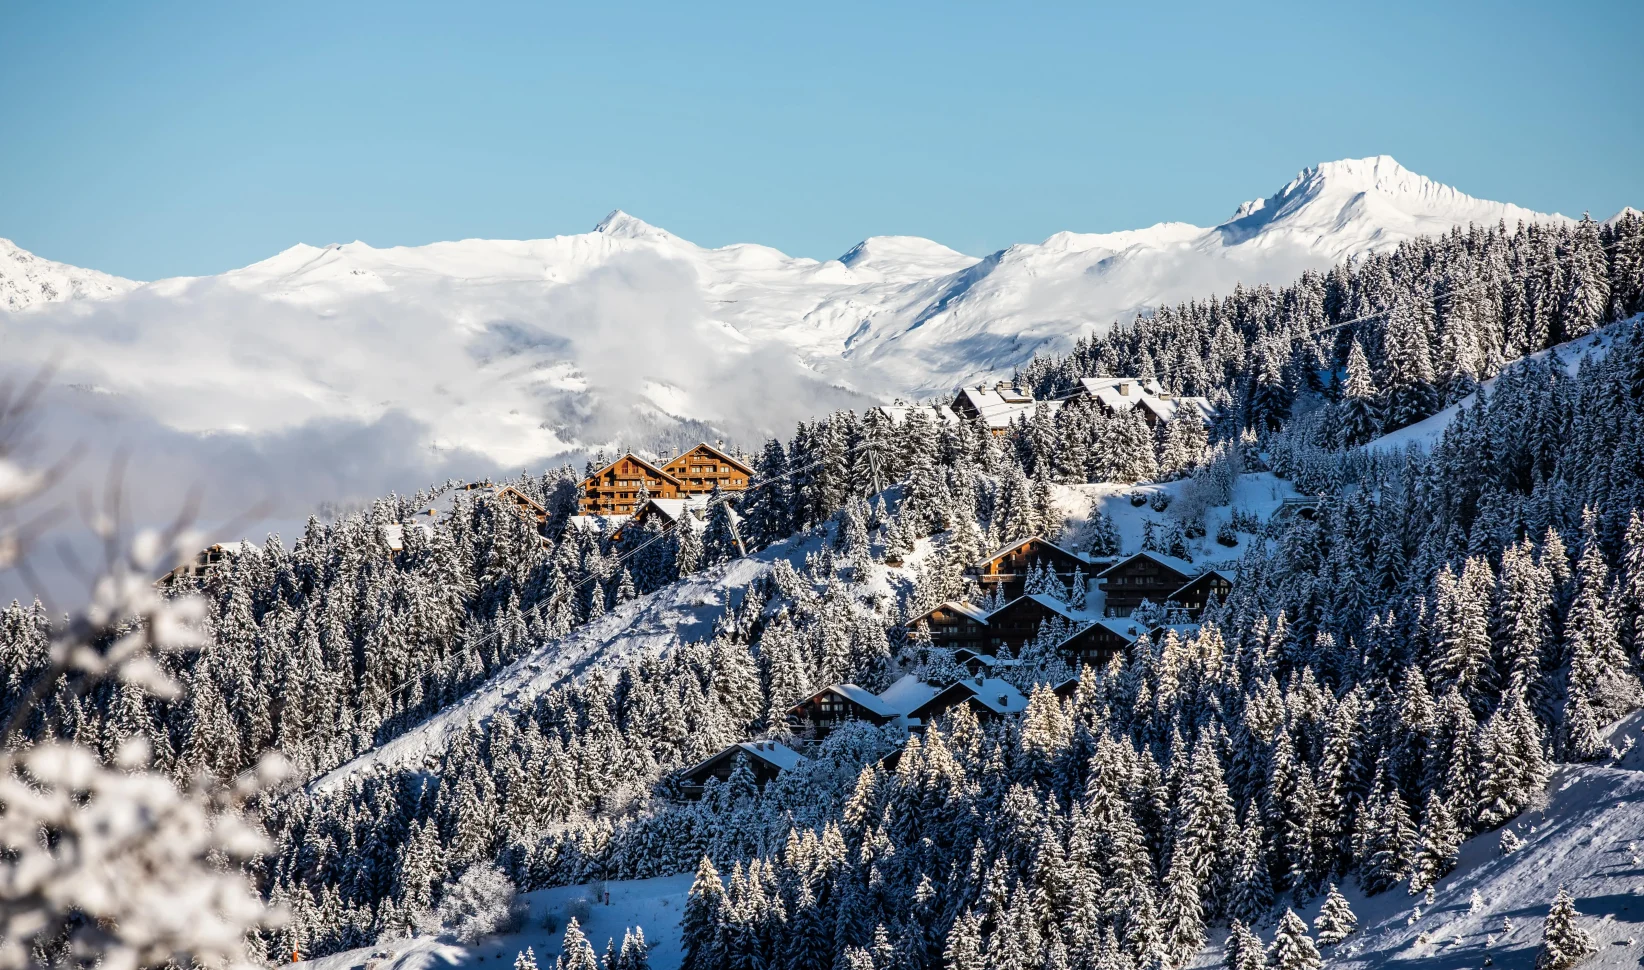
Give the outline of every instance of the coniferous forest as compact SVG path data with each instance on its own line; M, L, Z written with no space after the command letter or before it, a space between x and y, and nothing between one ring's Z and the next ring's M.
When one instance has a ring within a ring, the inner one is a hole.
M440 924L451 900L487 878L529 889L697 871L683 925L691 970L1145 968L1185 966L1216 925L1230 925L1229 966L1312 967L1352 914L1311 930L1283 906L1324 897L1350 879L1369 892L1420 892L1450 871L1462 840L1498 828L1534 801L1555 764L1609 756L1608 724L1644 703L1644 223L1631 213L1608 225L1474 227L1361 258L1278 289L1261 286L1162 309L1020 371L1039 399L1066 399L1081 376L1150 376L1174 393L1209 397L1218 415L1207 429L1110 416L1083 399L1040 410L1001 436L921 410L829 414L751 452L755 487L735 502L715 497L702 528L593 528L575 518L579 474L568 467L508 482L549 510L543 526L480 494L460 495L430 531L406 527L396 549L387 530L453 490L451 483L306 528L173 590L205 598L207 645L159 659L184 688L169 701L113 684L50 696L8 741L72 738L113 759L125 738L144 737L174 780L232 777L277 748L298 776L257 805L275 849L249 864L256 883L293 918L255 942L266 960L325 954ZM1194 478L1211 494L1241 471L1270 470L1317 500L1315 513L1255 526L1232 592L1193 634L1143 638L1103 670L1059 671L1048 658L1019 668L1026 713L985 727L961 709L917 738L860 725L834 732L798 767L761 788L745 765L698 801L680 799L676 773L740 739L786 737L785 710L815 689L844 680L879 690L912 671L937 684L960 673L905 622L946 599L974 595L962 568L1006 541L1063 530L1055 486ZM368 764L371 751L457 704L502 668L641 598L742 555L772 549L772 566L725 604L708 637L559 684L522 709L471 722L441 754L417 768ZM50 618L38 603L0 610L0 717L8 718L48 666ZM1367 442L1463 404L1426 448L1364 448ZM900 583L874 582L888 553L911 558ZM1081 673L1070 699L1050 692L1052 674ZM1592 351L1559 346L1603 331Z

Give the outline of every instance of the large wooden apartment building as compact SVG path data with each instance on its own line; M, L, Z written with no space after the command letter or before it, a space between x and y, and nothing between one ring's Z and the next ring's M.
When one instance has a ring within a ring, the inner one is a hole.
M717 488L723 491L742 491L748 487L754 470L740 460L704 442L658 466L629 452L599 469L580 483L579 511L585 515L630 515L634 513L642 490L652 499L677 499L710 494Z

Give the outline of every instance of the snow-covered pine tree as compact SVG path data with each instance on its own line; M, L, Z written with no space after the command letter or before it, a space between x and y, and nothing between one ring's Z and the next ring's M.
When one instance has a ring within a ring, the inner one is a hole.
M1576 595L1569 609L1566 632L1570 660L1564 730L1564 747L1566 755L1576 760L1590 760L1609 750L1602 733L1607 724L1644 702L1644 692L1636 676L1628 669L1607 595L1608 568L1600 554L1595 515L1589 507L1586 514L1584 549L1576 573Z
M1267 966L1273 970L1319 970L1323 963L1316 945L1308 933L1306 923L1291 909L1287 908L1276 927L1273 943L1269 945L1267 952Z
M1336 885L1332 883L1329 887L1326 899L1319 915L1314 921L1313 926L1320 946L1331 946L1341 942L1356 931L1358 921L1346 897L1341 894Z
M1420 847L1413 860L1409 888L1411 895L1424 892L1455 867L1462 836L1449 810L1437 791L1430 791L1420 833Z
M1243 921L1236 918L1230 921L1229 932L1224 947L1224 967L1228 970L1262 970L1265 966L1265 952L1260 940Z
M1580 914L1575 907L1573 898L1562 885L1556 894L1544 923L1542 946L1536 958L1536 970L1568 970L1596 951L1590 935L1576 922Z
M1346 379L1343 386L1341 429L1341 443L1345 446L1354 446L1367 441L1379 434L1381 426L1380 402L1381 396L1375 386L1369 363L1360 342L1355 338L1351 345L1346 364Z
M600 970L599 961L594 948L582 931L576 917L571 917L567 924L562 940L562 952L556 963L556 970Z

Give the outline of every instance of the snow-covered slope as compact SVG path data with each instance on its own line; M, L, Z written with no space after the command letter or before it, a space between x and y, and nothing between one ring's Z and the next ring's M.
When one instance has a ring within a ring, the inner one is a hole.
M371 749L310 783L311 790L331 790L352 777L382 768L413 768L436 765L452 740L470 724L483 724L499 711L527 710L539 697L569 679L595 672L610 674L643 655L667 650L685 641L708 639L715 620L742 595L742 591L782 559L798 568L824 541L814 536L800 536L773 545L753 555L702 572L624 604L559 641L544 644L491 677L453 705L401 735ZM1056 503L1064 515L1069 544L1086 542L1085 532L1093 509L1100 509L1113 520L1124 554L1140 551L1145 521L1165 519L1165 515L1131 503L1130 494L1164 492L1178 501L1189 487L1189 480L1137 486L1103 484L1055 486ZM1234 509L1267 520L1295 491L1291 485L1267 472L1240 475L1230 505L1207 510L1206 521L1211 537ZM1196 566L1234 569L1253 537L1241 536L1241 544L1231 550L1205 538L1190 542ZM930 551L929 540L923 540L901 568L878 566L863 590L894 596L893 583L910 579L915 564Z
M108 395L125 409L182 432L286 433L321 422L373 423L394 412L422 428L423 445L445 452L467 450L509 468L560 454L701 422L736 439L754 440L826 409L939 391L1016 365L1161 303L1228 290L1236 283L1281 282L1344 257L1471 222L1562 219L1464 195L1406 170L1386 156L1308 168L1275 195L1240 206L1230 221L1209 229L1178 223L1107 234L1062 233L977 258L915 236L871 237L837 259L818 261L751 244L704 248L619 211L588 233L527 241L470 240L378 249L363 243L292 247L261 262L214 277L168 279L141 286L0 249L0 308L37 304L45 295L106 295L111 299L40 305L27 314L0 313L0 330L14 361L61 360L67 382Z
M1401 451L1413 445L1423 449L1430 448L1441 439L1445 431L1463 407L1472 408L1477 404L1478 396L1476 392L1462 398L1456 403L1422 420L1369 441L1362 445L1366 450L1384 452ZM1634 319L1630 318L1578 338L1509 363L1507 369L1522 366L1524 361L1545 361L1556 354L1569 374L1574 374L1584 359L1601 359L1608 351L1623 328L1632 327ZM1500 375L1481 383L1486 395L1492 393Z
M19 247L9 239L0 238L0 310L18 311L42 304L70 300L106 298L125 293L142 284L130 280L41 258Z
M1500 832L1483 834L1463 844L1457 869L1437 883L1432 905L1398 887L1366 900L1352 887L1343 887L1360 921L1360 932L1340 945L1327 963L1334 967L1378 970L1412 961L1442 961L1433 965L1458 968L1495 966L1501 970L1531 970L1541 943L1542 923L1554 895L1561 884L1571 892L1598 949L1584 968L1637 967L1644 959L1644 796L1644 752L1635 749L1618 762L1562 767L1554 774L1543 805L1522 814L1507 825L1527 844L1508 855L1499 850ZM1635 714L1614 728L1618 748L1644 728L1644 717ZM1315 902L1305 914L1311 923L1321 905Z

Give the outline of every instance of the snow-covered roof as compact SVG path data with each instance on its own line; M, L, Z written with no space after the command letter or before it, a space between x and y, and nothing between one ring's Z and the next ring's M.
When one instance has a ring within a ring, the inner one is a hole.
M578 483L582 487L586 487L591 480L603 474L617 464L626 459L632 460L659 477L672 482L676 485L681 484L677 477L656 464L630 451L619 456L593 472Z
M1132 642L1147 632L1140 624L1123 617L1114 617L1098 619L1091 625L1103 628L1128 642Z
M1031 600L1069 620L1077 620L1081 618L1064 603L1047 594L1037 593L1019 595L988 615L990 617L996 616L1001 613L1024 600Z
M1086 562L1090 562L1089 555L1072 551L1058 545L1039 535L1032 535L1027 537L1019 539L1000 547L991 554L979 561L978 565L991 562L1013 552L1018 548L1029 543L1037 542L1072 558Z
M740 459L705 441L699 441L698 443L682 451L677 455L667 460L664 464L671 464L698 450L705 450L712 453L719 459L731 464L748 475L754 474L754 470Z
M1092 398L1109 410L1118 413L1140 406L1152 412L1158 419L1167 423L1190 410L1208 423L1216 413L1208 399L1201 397L1186 397L1166 394L1155 378L1097 378L1087 377L1081 378L1074 395Z
M963 688L979 703L998 714L1014 714L1022 712L1027 707L1027 698L1013 684L998 678L981 677L958 681L943 692Z
M765 761L782 770L792 769L805 760L803 756L782 744L774 741L764 741L762 742L740 742L736 745L751 756Z
M774 741L745 741L735 743L719 751L681 773L688 776L707 768L725 757L738 751L765 762L781 770L789 770L805 760L803 756L782 744Z
M1236 581L1234 575L1224 570L1217 568L1210 568L1194 576L1183 584L1172 594L1172 599L1178 593L1197 583L1210 577L1218 577L1230 584Z
M984 386L960 387L955 400L955 408L961 399L980 416L981 420L991 428L1002 429L1010 427L1018 416L1033 413L1040 403L1056 408L1060 401L1035 402L1030 392L1013 388L1006 382L1000 382L992 387Z
M1184 576L1195 576L1196 570L1193 565L1185 560L1146 550L1122 558L1101 572L1098 576L1105 576L1138 558L1147 558L1159 564L1174 570Z
M932 614L940 610L951 610L961 614L981 624L986 624L986 612L967 602L950 600L942 602L925 613L911 618L905 626L910 629L916 627L919 623L928 620Z
M878 715L886 717L897 717L903 712L893 707L880 697L857 685L851 684L835 684L826 689L834 692Z
M383 526L385 541L392 551L402 551L404 547L404 531L407 526L422 530L426 536L433 536L433 528L431 522L410 522L406 523L394 523Z
M906 674L878 695L879 699L902 715L909 713L936 695L938 688L923 681L913 674Z

